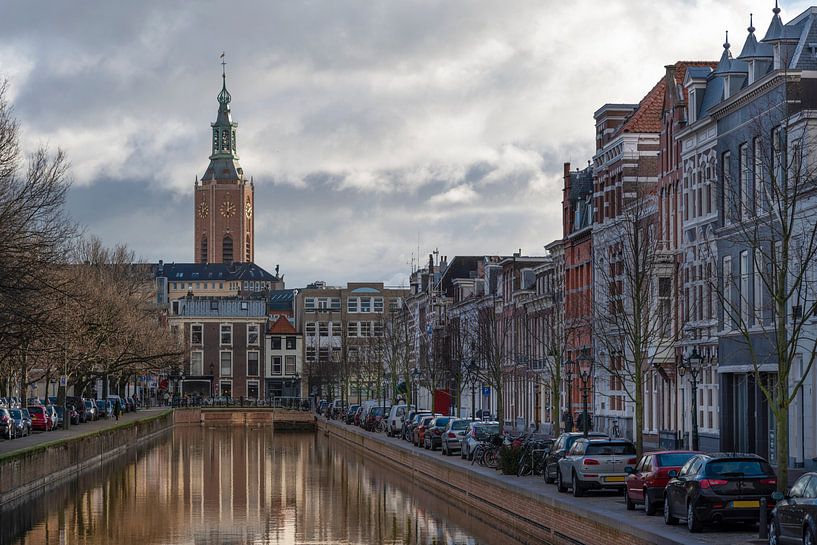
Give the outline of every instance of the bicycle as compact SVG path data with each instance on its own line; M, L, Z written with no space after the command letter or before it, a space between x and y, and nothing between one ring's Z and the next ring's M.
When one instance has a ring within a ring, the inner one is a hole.
M535 439L529 436L522 445L522 452L519 459L517 475L521 477L527 475L541 475L544 470L545 460L547 452L548 442L540 439Z
M378 433L385 433L387 430L387 425L385 419L382 419L378 421L374 427L374 431Z
M500 435L493 435L479 442L474 449L472 460L472 464L477 463L482 466L492 468L496 468L499 460L499 450L503 440Z

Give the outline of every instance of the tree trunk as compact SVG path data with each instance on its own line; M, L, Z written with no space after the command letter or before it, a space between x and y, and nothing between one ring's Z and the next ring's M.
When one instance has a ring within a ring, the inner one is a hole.
M501 436L504 432L504 402L503 387L500 379L499 385L496 389L497 415L497 419L499 423L499 432Z
M634 379L635 397L634 436L637 456L640 456L643 452L644 447L643 444L644 402L643 381L640 372L637 372Z
M552 379L550 384L551 394L551 410L550 410L552 426L552 435L557 438L561 432L560 421L561 423L560 412L560 386L557 380Z
M778 380L778 395L782 395L786 397L780 397L781 402L779 403L776 411L774 411L776 445L775 446L777 461L777 490L781 492L785 493L788 486L789 428L788 430L789 417L788 404L784 401L788 399L788 381Z

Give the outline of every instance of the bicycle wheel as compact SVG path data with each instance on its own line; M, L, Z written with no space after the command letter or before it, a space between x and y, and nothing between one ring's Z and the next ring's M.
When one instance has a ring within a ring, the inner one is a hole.
M517 474L520 477L525 476L531 473L531 458L527 453L523 453L518 463Z
M484 453L483 458L483 465L490 468L495 469L498 465L498 452L499 452L498 448L492 448Z
M481 458L482 460L483 449L481 445L477 445L479 446L476 446L472 454L471 459L471 465L474 465L475 463L476 462L482 465Z

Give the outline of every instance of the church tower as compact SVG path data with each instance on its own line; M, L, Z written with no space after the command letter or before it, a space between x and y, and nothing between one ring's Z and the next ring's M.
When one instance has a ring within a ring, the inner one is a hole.
M240 165L237 150L237 123L232 121L230 111L231 96L226 87L226 74L223 61L222 89L218 96L219 107L216 121L212 125L212 149L209 166L200 181L196 179L194 204L195 224L194 234L195 240L195 263L254 262L254 201L253 182L247 179Z

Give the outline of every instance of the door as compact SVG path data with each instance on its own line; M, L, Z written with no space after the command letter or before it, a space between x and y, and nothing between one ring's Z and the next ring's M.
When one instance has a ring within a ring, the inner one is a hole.
M787 505L778 511L778 521L782 537L792 539L801 537L802 520L804 513L801 503L804 501L805 489L810 479L810 475L804 475L796 481L790 490Z
M633 474L627 481L627 485L630 490L630 497L635 501L643 501L644 499L643 489L644 485L644 474L649 471L651 456L643 456L636 466Z

